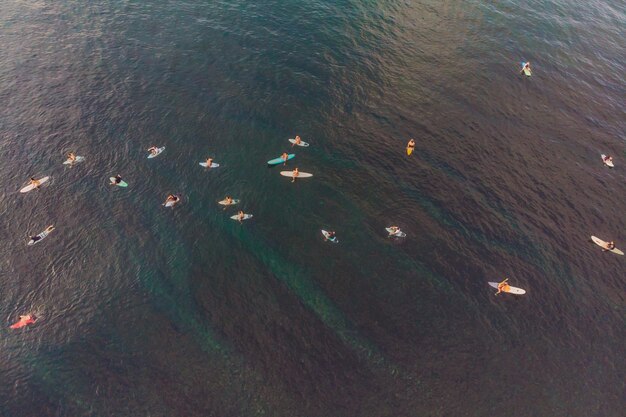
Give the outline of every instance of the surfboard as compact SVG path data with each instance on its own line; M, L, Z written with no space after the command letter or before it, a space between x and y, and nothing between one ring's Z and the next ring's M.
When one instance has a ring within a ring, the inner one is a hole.
M28 243L29 246L31 246L35 244L40 242L46 237L53 231L54 231L54 227L52 230L42 232L37 235L35 235L41 239L35 240L31 239Z
M270 165L276 165L287 162L281 157L279 157L268 161L267 164ZM295 154L288 154L287 160L290 160L294 158L295 156Z
M128 186L128 184L124 181L123 180L118 184L115 183L115 177L110 177L109 179L111 183L111 185L116 185L124 188Z
M409 147L406 148L407 155L411 156L410 155L412 154L413 150L413 148Z
M386 228L385 230L389 233L389 237L406 237L406 233L402 232L403 231L398 231L394 233L392 233L392 229L390 228Z
M219 201L218 204L227 206L232 205L238 204L241 201L238 199L233 199L231 203L228 203L226 199Z
M165 149L165 147L159 147L161 148L157 148L157 150L155 154L149 153L150 154L146 157L149 159L155 158L156 157L160 155Z
M20 193L25 193L37 188L35 185L31 184L30 184L20 189ZM39 181L40 185L48 181L51 178L48 176L46 176L38 180Z
M313 174L304 172L299 172L299 175L295 178L308 178L313 176ZM291 171L282 171L281 170L280 175L287 177L293 177L293 172Z
M505 290L504 288L502 292L504 292L518 295L522 295L526 293L526 291L520 288L514 287L509 285ZM497 289L499 283L495 282L488 282L489 285Z
M591 238L594 243L606 250L607 250L606 247L609 242L606 242L592 235ZM612 252L618 255L624 255L624 252L616 248L613 249L608 251Z
M254 216L251 214L244 214L244 216L242 220L246 220L251 218ZM238 215L234 215L229 217L234 220L239 220L238 217Z
M82 156L76 156L76 160L72 161L68 158L67 160L62 163L65 165L73 165L84 161L86 159Z
M524 74L529 77L533 74L532 73L530 69L524 68L526 62L521 62L521 64Z
M210 168L216 168L220 166L219 164L215 163L212 162ZM203 167L208 168L207 163L205 162L200 162L199 165Z
M329 237L330 235L328 231L322 229L321 232L324 237L329 241L334 242L332 243L337 243L339 242L336 236L331 238Z
M614 167L614 165L612 161L606 161L603 159L607 157L606 156L605 154L601 154L601 157L604 164L609 167L612 168Z
M301 140L300 144L296 144L296 142L295 138L291 138L287 140L289 141L289 142L298 146L305 147L309 147L309 143L302 141Z

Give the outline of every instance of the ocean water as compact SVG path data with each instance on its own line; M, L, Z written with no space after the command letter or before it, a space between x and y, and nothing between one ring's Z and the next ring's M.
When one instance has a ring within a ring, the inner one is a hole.
M626 9L622 1L365 1L31 0L3 0L0 4L0 204L1 219L0 316L0 416L217 416L319 417L506 416L623 416L626 403L626 260L589 243L592 234L626 248L626 113L625 108ZM292 149L287 140L297 134L311 144L284 167L267 168L266 161ZM228 218L237 211L217 204L226 194L241 199L241 208L255 217L241 224ZM505 278L528 291L525 296L497 295L487 283ZM39 190L24 194L17 192L31 176L53 178ZM8 327L29 311L41 317L36 324L16 331ZM292 183L278 171L296 167L315 176ZM57 229L38 245L27 247L28 236L41 232L50 223ZM405 239L388 239L384 227L397 224L408 234ZM171 210L160 205L169 193L181 193L183 202ZM61 164L70 150L87 159L72 168ZM319 229L336 229L339 244L324 242ZM167 146L162 156L148 160L145 150L152 145ZM115 173L123 176L129 188L113 188L106 183ZM197 164L210 155L222 166L209 172ZM522 59L532 62L533 77L518 75ZM616 168L603 167L600 153L613 154ZM411 136L418 145L410 158L403 149Z

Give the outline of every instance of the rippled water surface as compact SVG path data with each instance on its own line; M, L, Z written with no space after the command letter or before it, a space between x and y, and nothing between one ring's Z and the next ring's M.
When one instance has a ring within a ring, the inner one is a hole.
M325 1L3 0L0 4L0 199L1 226L0 309L0 416L269 416L284 417L369 416L623 416L626 387L626 258L603 252L588 240L592 234L626 248L626 114L625 110L626 10L621 1L457 1L437 0ZM292 149L286 140L297 134L311 144L284 167L267 168L266 161ZM229 219L237 210L216 204L232 194L254 218L241 224ZM526 296L498 295L486 283L503 279L527 290ZM40 315L37 324L15 331L7 327L28 311ZM24 194L17 192L31 176L53 178L39 190ZM292 184L278 172L296 167L315 176ZM27 247L28 236L41 232L50 223L57 229L39 244ZM387 239L384 227L397 223L409 236L401 240ZM169 193L181 193L183 202L171 210L160 205ZM69 150L87 158L72 168L61 164ZM108 177L120 173L129 184L127 189L108 186ZM340 243L323 242L320 228L336 229ZM197 164L210 155L222 166L209 172ZM167 146L161 157L146 160L146 147ZM533 77L518 75L521 60L531 60ZM603 167L600 153L614 155L616 169ZM403 147L411 136L418 142L410 158Z

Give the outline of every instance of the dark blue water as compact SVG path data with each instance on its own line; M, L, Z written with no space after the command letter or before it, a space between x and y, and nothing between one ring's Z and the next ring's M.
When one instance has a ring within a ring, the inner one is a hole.
M626 248L626 124L624 75L626 16L623 2L579 1L297 1L5 1L0 2L0 205L1 221L0 314L0 416L288 416L622 416L625 404L626 328L625 259L589 243L592 234ZM267 168L266 161L292 149L286 140L298 134L309 144L285 167ZM242 225L228 218L238 210L217 205L227 194L242 200L240 208L255 217ZM497 295L486 283L506 278L528 292L525 296ZM30 176L53 178L37 192L18 193ZM37 313L40 321L19 331L7 328L25 313ZM296 167L315 176L292 184L278 172ZM27 247L28 236L41 232L50 223L57 229L38 245ZM384 227L397 224L409 235L404 239L387 239ZM70 150L86 157L86 161L71 168L61 164ZM169 193L180 193L183 201L172 210L160 206ZM321 228L337 230L339 245L322 241ZM211 155L222 166L207 172L197 164ZM106 183L115 173L123 176L129 188L113 188ZM522 59L534 65L531 79L518 74ZM150 145L167 146L157 159L145 159ZM603 167L600 154L614 155L615 169ZM403 150L411 136L418 142L411 158Z

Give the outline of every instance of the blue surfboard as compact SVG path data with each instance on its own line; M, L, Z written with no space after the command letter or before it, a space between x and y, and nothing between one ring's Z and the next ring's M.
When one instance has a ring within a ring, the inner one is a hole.
M283 157L279 157L268 161L267 164L270 165L277 165L286 162L286 161L281 158ZM295 154L288 154L288 156L287 160L290 160L294 158L295 156Z

